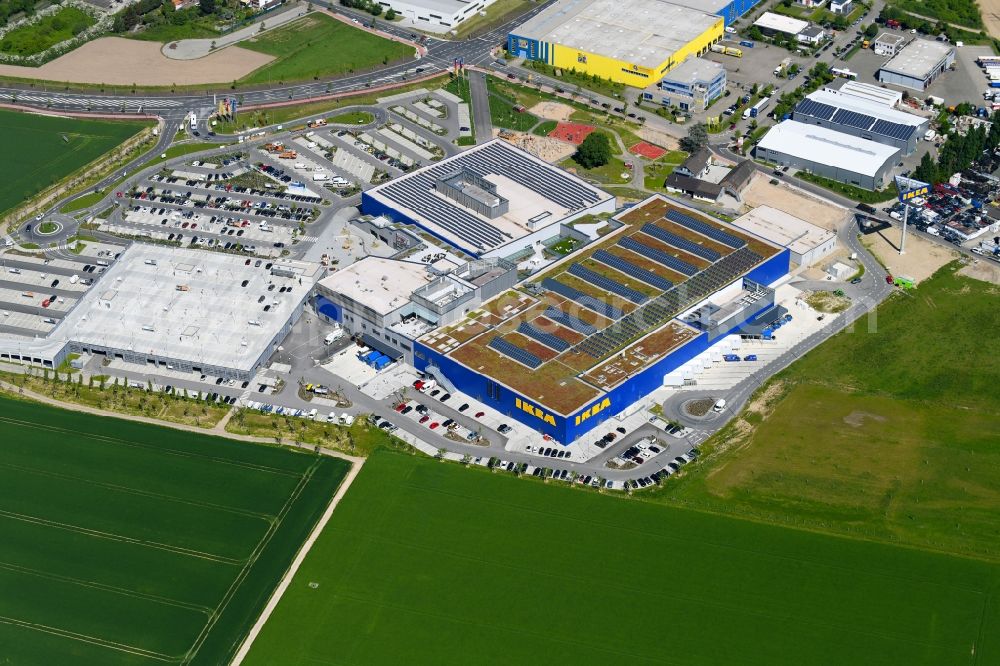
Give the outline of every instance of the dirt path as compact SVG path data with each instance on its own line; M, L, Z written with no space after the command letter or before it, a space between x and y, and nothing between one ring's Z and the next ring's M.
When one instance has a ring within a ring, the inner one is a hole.
M227 83L240 79L273 60L272 56L234 46L219 50L197 60L171 60L160 51L163 44L115 37L104 37L90 42L37 68L11 65L0 65L0 75L14 77L64 82L115 85L164 86Z
M363 466L363 460L353 465L332 499L321 518L300 549L291 565L272 595L264 609L231 662L231 666L239 666L245 658L254 642L280 601L310 550L329 521L334 511L354 481Z
M985 27L989 35L995 38L1000 38L1000 0L978 0L978 3Z

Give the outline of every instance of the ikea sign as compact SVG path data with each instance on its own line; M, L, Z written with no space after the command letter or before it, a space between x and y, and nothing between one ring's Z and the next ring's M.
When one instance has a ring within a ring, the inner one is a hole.
M575 418L575 425L578 425L594 416L600 412L603 411L611 406L610 399L606 397L595 403L590 407L579 414Z
M922 181L904 177L896 177L895 181L898 192L898 200L903 203L918 197L928 194L930 190L930 184Z
M519 409L538 418L544 422L553 426L556 426L554 416L546 412L540 408L520 398L515 398L515 406Z

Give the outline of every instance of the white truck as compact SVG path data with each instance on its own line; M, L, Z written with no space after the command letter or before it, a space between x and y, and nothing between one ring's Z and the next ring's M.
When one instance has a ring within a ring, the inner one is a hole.
M344 337L344 333L343 329L339 327L333 331L326 336L324 340L324 344L328 346L334 343L335 341Z
M314 173L312 176L313 181L318 182L324 181L328 180L328 175L324 173Z
M714 404L713 411L717 413L721 413L726 407L727 403L725 399L720 399Z

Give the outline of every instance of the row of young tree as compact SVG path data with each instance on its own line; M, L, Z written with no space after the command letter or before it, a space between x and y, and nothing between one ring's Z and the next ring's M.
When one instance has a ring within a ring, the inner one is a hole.
M375 16L381 16L384 7L377 2L370 0L339 0L341 5L346 7L358 9L369 13ZM394 9L390 8L386 10L385 19L393 21L396 17L396 13Z
M936 162L929 152L923 156L920 163L913 173L914 178L931 183L943 182L953 175L968 168L986 151L992 151L1000 147L1000 110L991 116L991 127L987 130L978 126L969 129L964 136L955 132L951 133L939 152Z

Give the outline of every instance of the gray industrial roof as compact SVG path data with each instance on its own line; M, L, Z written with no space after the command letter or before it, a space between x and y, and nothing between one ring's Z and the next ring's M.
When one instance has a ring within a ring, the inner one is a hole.
M709 83L725 70L720 63L696 57L688 57L684 62L669 71L662 79L691 85L699 83ZM658 84L653 84L649 89L655 88Z
M657 67L669 59L675 52L723 20L715 15L696 9L658 0L559 0L517 28L512 32L517 36L560 45L649 68Z
M895 73L917 79L924 79L955 49L951 44L921 39L915 39L903 48L884 65L882 69Z
M203 364L245 370L251 369L311 290L318 273L318 265L298 262L282 262L300 277L279 277L264 267L247 266L244 256L133 243L122 254L56 329L56 336L83 344L123 350ZM269 283L277 285L273 291L266 290ZM280 294L279 287L289 288Z
M888 160L892 159L898 152L897 148L819 126L788 120L778 124L771 128L758 145L758 147L867 176L875 176Z

